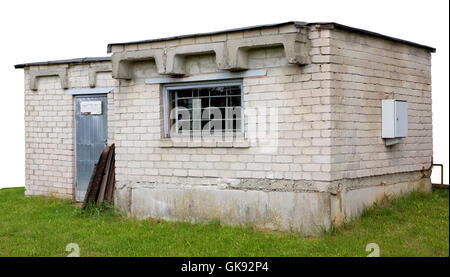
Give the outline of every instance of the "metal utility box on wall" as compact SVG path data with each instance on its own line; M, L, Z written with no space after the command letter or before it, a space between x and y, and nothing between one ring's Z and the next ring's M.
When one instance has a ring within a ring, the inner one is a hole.
M408 105L407 101L401 100L390 99L388 100L382 100L382 138L389 139L396 139L403 138L408 136ZM400 142L397 139L394 143ZM388 145L388 143L385 144Z

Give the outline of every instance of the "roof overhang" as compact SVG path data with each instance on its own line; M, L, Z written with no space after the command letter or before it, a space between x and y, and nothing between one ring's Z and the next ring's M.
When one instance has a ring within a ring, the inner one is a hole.
M83 58L68 59L62 60L54 60L50 61L36 62L20 64L16 64L14 67L17 69L23 68L31 66L49 65L70 64L79 64L95 62L111 61L111 57L87 57Z

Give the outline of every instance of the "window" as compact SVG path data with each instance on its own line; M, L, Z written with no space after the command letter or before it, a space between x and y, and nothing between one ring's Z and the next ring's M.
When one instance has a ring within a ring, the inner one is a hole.
M243 133L243 112L242 81L222 81L218 82L198 83L174 85L168 85L164 87L164 119L165 137L182 136L235 136Z

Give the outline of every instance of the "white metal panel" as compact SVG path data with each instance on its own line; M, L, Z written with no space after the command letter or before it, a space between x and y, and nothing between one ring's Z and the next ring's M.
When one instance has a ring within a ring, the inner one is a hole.
M408 103L405 101L400 100L396 100L395 103L395 137L407 137L408 135Z
M78 89L73 89L65 90L64 93L68 95L81 95L100 94L105 94L113 92L114 89L112 88L80 88Z
M382 138L394 138L395 136L395 107L394 102L395 100L390 99L388 100L382 100Z
M86 114L97 115L101 115L102 113L102 101L81 101L80 104L80 113L86 115Z

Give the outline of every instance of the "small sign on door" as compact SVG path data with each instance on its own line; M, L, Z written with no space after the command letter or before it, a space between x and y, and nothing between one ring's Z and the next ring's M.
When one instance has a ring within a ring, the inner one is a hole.
M102 113L102 101L83 101L81 102L80 103L80 113L84 115L101 115Z

